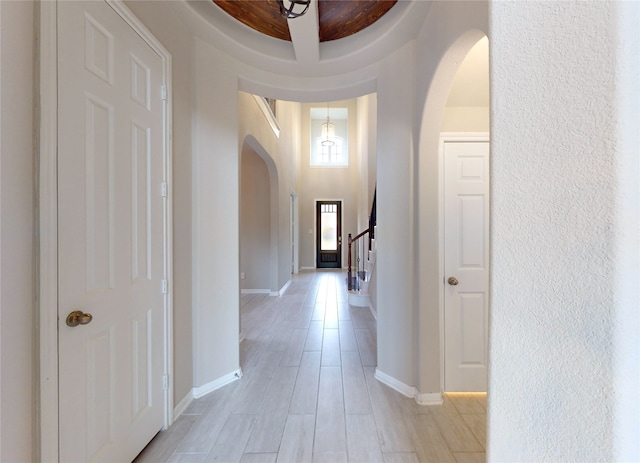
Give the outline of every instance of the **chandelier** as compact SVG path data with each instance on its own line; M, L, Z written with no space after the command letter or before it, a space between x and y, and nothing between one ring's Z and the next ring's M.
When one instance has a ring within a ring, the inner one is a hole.
M321 126L321 139L322 137L321 145L328 147L335 145L335 125L330 122L329 111L329 106L327 103L327 114L326 121Z
M280 7L280 13L285 17L289 19L293 19L301 16L305 14L309 8L312 0L276 0ZM286 3L289 6L285 6Z

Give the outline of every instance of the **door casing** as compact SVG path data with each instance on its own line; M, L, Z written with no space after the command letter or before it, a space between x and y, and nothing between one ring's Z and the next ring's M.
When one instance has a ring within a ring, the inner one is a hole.
M442 132L440 135L438 156L439 200L439 221L440 225L439 252L439 283L445 285L445 222L444 218L445 208L445 196L444 191L445 187L444 158L444 147L446 142L490 142L490 132ZM444 291L439 291L439 316L440 324L439 328L440 336L440 384L441 392L445 393L445 328L444 324L445 308L445 304ZM490 306L490 294L488 290L489 298L489 308Z
M292 189L290 189L290 197L291 203L290 218L291 236L290 238L292 251L291 262L292 269L291 273L296 275L299 271L299 234L298 213L299 215L298 206L298 194Z
M317 217L317 211L318 203L323 202L339 202L341 206L340 207L340 218L341 228L344 226L344 202L343 198L328 198L320 199L316 198L314 201L314 226L313 230L314 238L314 268L318 268L318 248L317 250L318 242L318 236L317 232L318 228ZM343 237L341 236L340 253L340 267L341 269L344 261L344 246L345 241ZM341 230L341 235L344 234L342 229Z
M38 461L59 461L58 390L58 275L57 144L57 35L56 2L38 2L39 14L39 47L38 51L39 73L38 123L39 133L37 150L38 186L37 238L39 251L37 256L36 275L38 299L37 309L39 338L39 370L38 447ZM164 373L168 378L164 401L164 428L168 427L173 421L173 374L172 271L173 267L172 250L172 208L171 131L172 127L171 82L171 54L120 0L103 0L133 28L162 59L166 95L163 118L164 142L163 154L167 194L164 223L164 246L167 287L164 308Z

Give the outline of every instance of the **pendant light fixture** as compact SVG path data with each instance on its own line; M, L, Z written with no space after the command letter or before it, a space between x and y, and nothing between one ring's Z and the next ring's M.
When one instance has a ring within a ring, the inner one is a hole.
M335 125L330 122L329 109L329 105L327 102L327 114L326 121L321 126L321 136L322 140L321 142L322 146L330 147L335 145Z
M280 11L281 15L289 19L293 19L301 16L305 14L308 10L312 0L276 0L280 7Z

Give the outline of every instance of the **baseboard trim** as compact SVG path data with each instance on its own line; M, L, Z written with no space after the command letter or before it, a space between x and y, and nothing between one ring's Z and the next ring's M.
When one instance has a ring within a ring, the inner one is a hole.
M275 292L270 292L270 296L280 296L284 295L286 291L290 285L291 284L291 280L288 280L282 287L279 291Z
M180 416L181 416L188 407L194 400L193 389L186 394L174 408L173 417L174 422Z
M377 367L375 373L375 378L382 383L402 394L407 397L415 399L416 395L416 388L407 385L393 377L380 371Z
M382 372L376 368L375 373L375 378L382 383L402 394L407 397L414 399L416 403L423 406L432 405L441 405L443 402L443 397L442 393L420 393L416 388L405 384L393 377Z
M441 393L420 393L416 391L415 400L419 405L441 405L443 402L443 397Z
M369 304L369 308L372 315L377 322L377 313L375 309L371 303L370 301Z
M316 267L308 267L302 266L304 267L300 267L300 270L316 270Z
M237 370L206 384L202 386L193 388L193 395L194 399L198 399L234 381L239 380L242 376L242 371L239 367Z
M272 290L268 289L242 289L241 292L241 294L270 294Z

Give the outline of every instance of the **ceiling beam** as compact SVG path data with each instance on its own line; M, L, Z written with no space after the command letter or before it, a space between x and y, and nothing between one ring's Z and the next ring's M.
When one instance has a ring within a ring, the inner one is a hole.
M287 20L297 62L301 64L316 64L320 62L319 40L318 0L312 0L307 13L300 17Z

